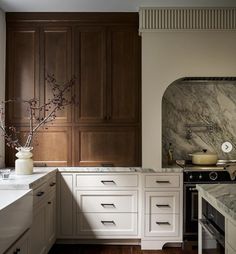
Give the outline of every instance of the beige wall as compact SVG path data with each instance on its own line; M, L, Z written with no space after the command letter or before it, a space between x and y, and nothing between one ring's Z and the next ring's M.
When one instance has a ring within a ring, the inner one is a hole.
M5 31L5 16L4 12L0 9L0 102L4 100L5 96L5 47L6 40ZM4 165L4 141L2 136L0 132L0 167L3 167Z
M168 85L180 78L188 76L236 76L236 32L202 31L204 32L184 32L178 31L172 32L146 32L142 34L142 158L144 167L148 167L157 168L161 167L161 145L162 141L161 136L161 103L163 94Z

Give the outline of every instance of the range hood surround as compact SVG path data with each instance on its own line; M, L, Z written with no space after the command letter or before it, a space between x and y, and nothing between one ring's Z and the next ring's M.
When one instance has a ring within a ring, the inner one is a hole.
M215 9L205 8L140 8L140 33L142 37L142 141L143 167L161 168L162 164L162 135L161 131L162 121L162 97L166 89L171 83L184 77L236 77L236 32L235 28L236 22L236 8L219 8ZM178 26L172 26L177 22ZM159 22L162 22L160 26Z

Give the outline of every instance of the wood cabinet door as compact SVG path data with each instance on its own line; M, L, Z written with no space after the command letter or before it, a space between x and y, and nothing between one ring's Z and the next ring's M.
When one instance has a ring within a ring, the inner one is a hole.
M32 27L30 28L9 28L7 31L7 74L6 97L9 101L9 99L21 100L21 101L30 99L34 98L39 99L39 29ZM28 122L27 104L23 103L15 102L17 103L11 103L6 105L7 111L7 123L23 123Z
M33 156L34 165L48 166L71 166L71 127L46 127L48 128L43 128L38 131L36 135L34 145L34 149L32 150ZM13 166L16 158L15 156L16 150L7 147L6 154L7 165ZM21 127L17 130L19 131L20 140L25 140L29 129L25 127Z
M77 27L75 30L75 69L76 83L75 94L79 101L79 106L75 108L75 122L100 122L105 120L106 114L106 71L105 73L106 65L106 35L104 27L98 27Z
M49 75L54 75L59 84L70 80L72 75L71 72L71 46L72 48L71 41L71 28L66 28L60 26L55 28L51 27L47 27L43 29L43 44L41 44L42 49L44 53L41 57L42 57L41 62L42 60L41 67L43 67L42 71L44 80L41 81L42 84L44 84L43 91L44 89L44 102L47 102L52 96L52 90L48 82L44 79ZM57 112L56 124L57 123L71 122L71 106L67 106L64 110ZM69 93L68 96L72 96Z
M139 147L139 136L136 127L97 127L75 127L74 133L75 151L75 166L108 166L106 165L115 166L140 166Z
M141 74L140 66L141 58L140 54L141 50L140 37L139 39L137 28L133 27L113 27L109 29L108 36L108 60L109 58L108 66L108 87L109 109L108 118L113 122L138 122L140 118L140 104L141 98L140 94L141 82L140 84Z

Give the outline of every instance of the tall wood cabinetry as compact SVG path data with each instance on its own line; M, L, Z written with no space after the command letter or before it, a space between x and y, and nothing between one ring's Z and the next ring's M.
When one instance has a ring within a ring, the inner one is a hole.
M104 165L125 166L141 166L141 69L141 50L140 39L138 35L138 13L105 13L35 14L7 13L7 98L11 99L16 98L27 99L35 97L42 103L48 100L51 95L45 78L47 74L54 74L58 81L68 81L72 76L76 76L76 84L72 92L76 97L79 103L67 108L59 114L54 124L40 131L38 135L38 144L34 150L34 161L56 166L100 166ZM25 107L17 103L8 107L7 120L9 124L17 125L23 138L26 131L27 116ZM9 166L14 161L11 153L7 152Z

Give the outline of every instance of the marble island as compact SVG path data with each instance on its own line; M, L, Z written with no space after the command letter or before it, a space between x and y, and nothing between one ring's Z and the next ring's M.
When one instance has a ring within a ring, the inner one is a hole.
M202 197L204 198L210 203L225 216L230 218L236 222L236 184L231 183L233 184L205 184L197 185L197 188Z

